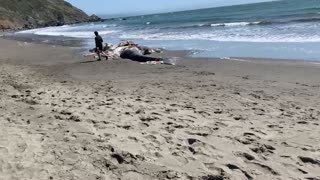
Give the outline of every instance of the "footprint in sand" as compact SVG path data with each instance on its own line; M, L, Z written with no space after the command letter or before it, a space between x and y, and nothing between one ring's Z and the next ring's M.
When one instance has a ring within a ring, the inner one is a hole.
M279 175L280 175L279 173L269 166L267 165L256 162L252 162L250 163L255 165L264 172L264 174L270 173L270 174L278 176Z
M301 156L297 157L304 163L309 164L320 166L320 160L315 159L313 158Z
M215 180L219 180L230 179L226 177L226 173L223 169L216 166L215 163L204 163L205 167L214 175L203 176L202 179L205 180L211 180L211 179Z
M247 172L236 165L232 164L228 164L226 165L230 170L234 171L237 170L243 173L249 180L253 179L253 177L249 174L247 173L249 172Z
M251 148L250 149L257 154L269 155L274 153L273 150L274 152L275 148L269 145L262 145L258 144L253 147Z
M223 176L217 175L210 175L206 176L202 176L201 179L202 180L223 180L227 179Z
M251 161L256 159L254 156L244 152L236 152L235 154L236 156L244 158L246 160L247 160Z

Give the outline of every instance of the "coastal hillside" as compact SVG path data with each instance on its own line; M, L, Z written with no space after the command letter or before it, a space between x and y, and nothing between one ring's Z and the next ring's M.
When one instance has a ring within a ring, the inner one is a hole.
M81 10L76 8L69 3L63 0L0 0L0 30L10 29L27 28L34 28L38 27L49 26L62 25L72 23L81 22L98 20L98 17L94 16L89 16Z

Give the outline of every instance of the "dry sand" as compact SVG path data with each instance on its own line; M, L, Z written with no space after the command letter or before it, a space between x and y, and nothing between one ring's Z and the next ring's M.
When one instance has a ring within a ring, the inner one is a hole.
M254 179L264 180L275 179L303 179L316 180L320 178L320 65L301 62L272 61L262 60L258 61L202 60L182 58L177 66L157 65L143 65L126 60L93 62L79 56L77 52L65 47L40 45L15 41L0 39L0 179L35 180L55 179L67 180L71 179L80 180L115 179L132 180L173 179L218 180L227 179L237 180ZM172 53L168 55L182 55L183 51Z

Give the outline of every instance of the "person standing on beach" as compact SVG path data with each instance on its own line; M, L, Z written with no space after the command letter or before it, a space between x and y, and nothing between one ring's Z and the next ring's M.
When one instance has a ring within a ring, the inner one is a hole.
M96 30L94 33L96 37L95 36L96 51L97 55L98 53L98 61L101 61L101 54L103 50L103 40L102 38Z

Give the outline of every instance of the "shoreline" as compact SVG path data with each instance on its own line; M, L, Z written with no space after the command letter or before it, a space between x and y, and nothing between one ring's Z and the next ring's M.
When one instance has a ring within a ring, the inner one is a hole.
M63 37L49 36L29 35L15 36L10 33L6 37L4 33L1 37L0 33L0 37L3 38L11 40L20 41L24 41L32 43L50 45L55 45L76 48L78 48L84 51L88 50L87 49L83 44L83 43L87 42L82 39L71 37ZM313 60L299 59L292 59L270 58L266 58L244 57L192 57L192 52L195 50L174 50L164 49L160 47L155 47L158 48L163 49L163 51L168 52L172 52L171 54L175 52L185 52L181 58L196 59L201 59L205 60L210 59L218 60L245 61L269 61L273 62L274 61L287 62L300 63L298 62L316 64L320 63L320 61Z
M186 51L172 51L164 52L164 56L181 56L177 66L159 65L144 65L127 60L94 61L81 57L77 50L61 46L19 42L0 38L0 153L2 167L0 179L73 179L86 180L90 179L157 180L197 180L220 179L232 180L263 179L319 179L320 125L320 66L301 62L295 62L259 60L246 62L241 61L184 58Z

